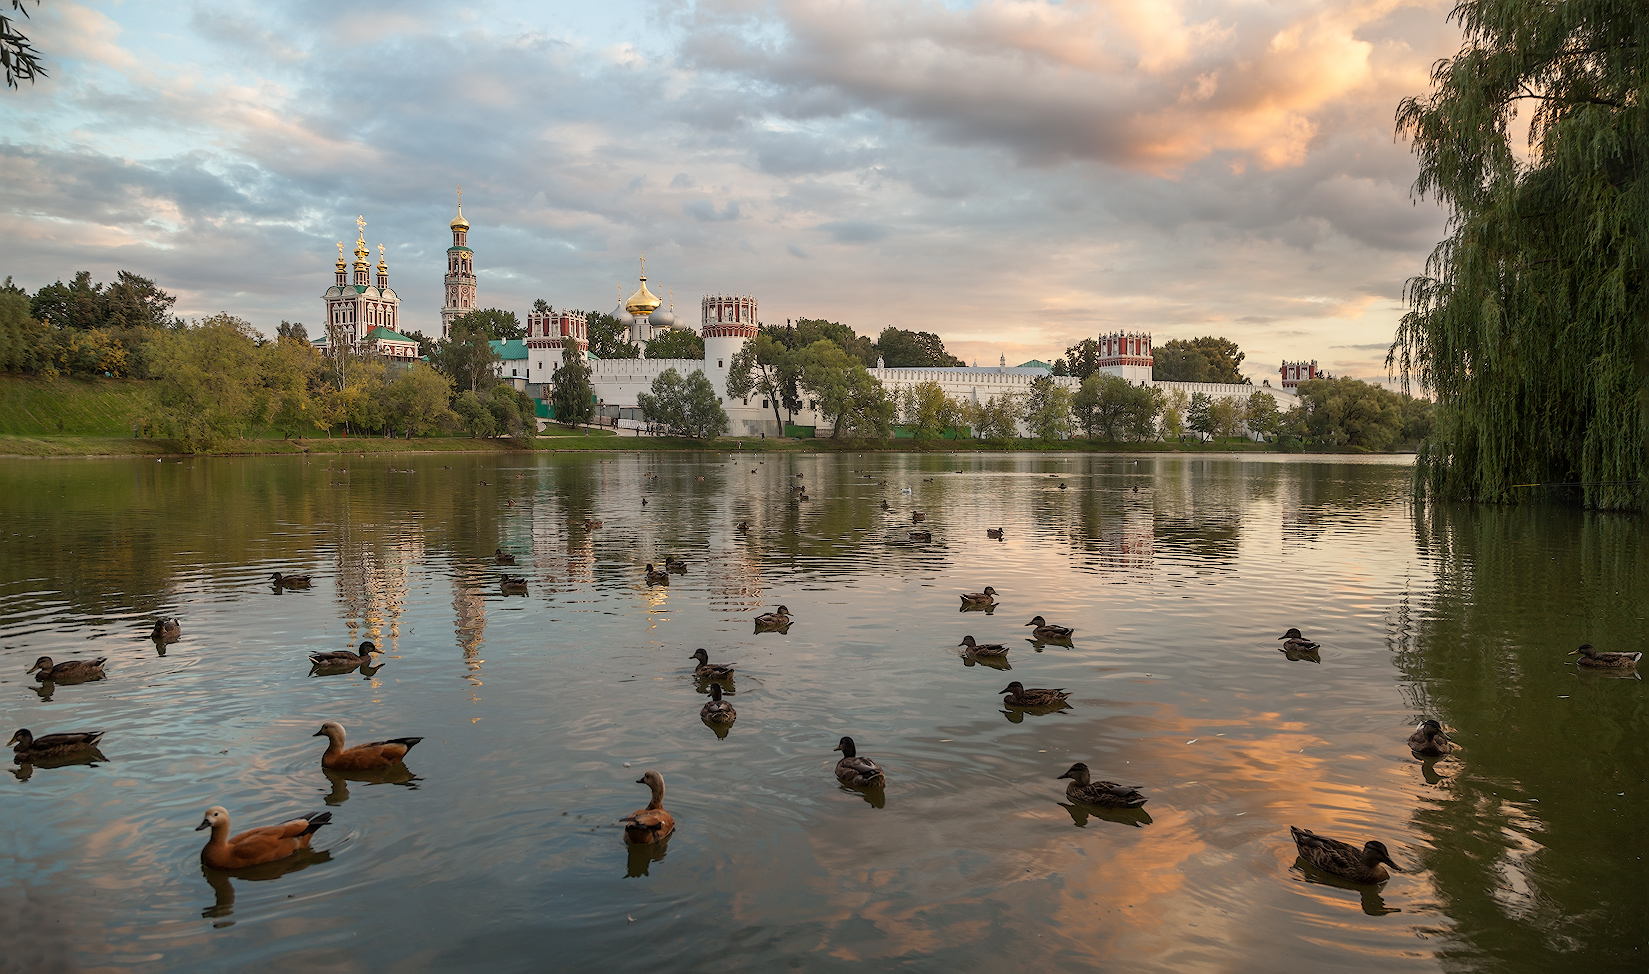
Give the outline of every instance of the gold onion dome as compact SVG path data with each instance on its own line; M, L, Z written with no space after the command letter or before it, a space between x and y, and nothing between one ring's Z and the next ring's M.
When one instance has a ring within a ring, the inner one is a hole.
M640 317L650 314L662 305L662 300L647 289L645 276L641 276L638 290L631 295L625 304L625 309L633 315Z
M470 226L462 213L461 202L458 207L458 212L454 219L449 224L449 228L467 230Z

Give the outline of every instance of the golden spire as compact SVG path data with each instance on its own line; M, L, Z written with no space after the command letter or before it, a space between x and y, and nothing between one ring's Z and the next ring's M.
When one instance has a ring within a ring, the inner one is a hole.
M364 216L357 217L358 238L354 252L357 266L365 266L370 251L364 241L364 230L366 223Z
M455 230L465 230L469 229L469 224L462 214L462 190L460 185L457 189L458 209L457 215L449 224L449 228Z
M336 269L341 272L346 268L342 241L337 241L338 256L336 264Z
M380 257L377 268L379 275L387 275L388 269L384 254L385 248L381 243L378 247Z

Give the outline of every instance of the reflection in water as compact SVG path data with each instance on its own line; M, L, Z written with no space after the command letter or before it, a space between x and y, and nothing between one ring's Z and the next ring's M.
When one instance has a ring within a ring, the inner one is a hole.
M667 839L662 842L643 844L625 844L627 858L625 878L635 878L648 876L651 864L662 861L667 857L669 840Z
M1090 818L1139 828L1152 823L1151 815L1143 808L1107 808L1062 802L1057 802L1070 816L1074 825L1079 828L1085 828Z
M1377 917L1400 912L1401 908L1386 906L1382 894L1383 886L1354 883L1320 869L1301 858L1297 858L1291 868L1300 874L1305 882L1352 892L1359 894L1361 908L1364 914Z
M410 790L416 790L420 779L403 764L398 762L385 767L372 770L343 772L329 768L321 768L332 788L323 800L330 806L342 805L350 799L349 781L370 785L385 784L404 786Z
M81 766L86 767L97 767L101 763L108 763L109 759L103 755L99 748L94 746L80 749L70 753L55 755L35 755L26 759L13 755L13 761L17 766L10 770L19 781L28 781L36 769L57 769Z
M328 862L331 858L330 850L301 849L292 855L280 860L232 871L218 870L203 864L198 867L214 893L214 905L201 909L202 918L223 918L233 915L236 897L232 879L250 882L271 881L305 869L312 865Z

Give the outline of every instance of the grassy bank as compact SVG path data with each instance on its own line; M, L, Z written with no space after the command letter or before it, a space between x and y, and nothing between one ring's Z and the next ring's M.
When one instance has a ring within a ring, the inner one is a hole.
M49 379L11 374L0 374L0 435L31 437L130 437L134 425L156 413L155 383L136 380L60 378Z

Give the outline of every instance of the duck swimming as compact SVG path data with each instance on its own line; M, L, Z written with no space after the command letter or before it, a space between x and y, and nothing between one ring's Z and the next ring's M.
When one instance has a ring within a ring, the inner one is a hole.
M50 656L41 656L26 672L35 673L37 681L70 684L86 682L103 679L105 675L103 669L108 658L98 658L94 660L69 660L55 664Z
M1581 667L1620 669L1634 668L1642 658L1643 653L1623 652L1598 652L1589 644L1584 644L1567 655L1579 655L1577 662Z
M1406 741L1414 756L1420 757L1438 757L1447 755L1459 748L1445 734L1439 722L1433 719L1428 719L1419 725Z
M885 772L869 757L857 755L855 743L851 737L842 737L838 745L834 750L842 752L843 756L835 765L835 775L844 784L855 787L867 788L885 784Z
M928 542L932 542L932 535L930 531L922 530L924 531L909 531L909 540L913 541Z
M1074 632L1072 628L1048 624L1042 616L1038 615L1024 625L1033 626L1033 636L1039 640L1065 640L1070 638Z
M635 782L647 784L651 790L651 799L646 807L635 811L621 820L625 824L624 841L628 844L654 844L664 842L673 832L676 825L672 814L663 808L662 802L665 792L665 786L661 775L655 770L648 770Z
M1089 768L1083 763L1077 763L1058 778L1072 780L1066 789L1066 795L1072 801L1100 807L1119 808L1139 808L1149 800L1134 788L1107 781L1091 781Z
M1001 657L1006 655L1009 650L1008 646L1001 644L978 644L970 633L964 636L963 641L957 645L966 648L966 652L971 655L983 657Z
M316 667L351 667L360 665L369 661L371 654L384 652L369 641L362 641L356 652L344 651L336 651L310 654L308 658Z
M716 724L732 724L737 718L736 711L731 702L723 700L721 687L719 683L711 682L710 687L711 700L701 708L701 720L707 723Z
M323 768L341 771L364 771L381 769L402 760L408 751L422 741L423 737L408 737L368 743L345 748L345 732L341 724L329 720L312 736L329 738L329 744L322 757Z
M1293 654L1298 654L1318 650L1321 644L1305 639L1299 628L1290 628L1278 639L1283 641L1283 645L1278 649L1293 658Z
M1386 867L1402 872L1391 859L1383 843L1371 839L1361 850L1347 843L1315 834L1309 830L1291 826L1290 830L1296 845L1300 858L1323 871L1357 883L1374 885L1385 882L1389 877Z
M1020 681L1014 681L998 693L1009 695L1003 699L1006 705L1023 708L1034 708L1063 705L1072 694L1060 688L1025 688Z
M501 591L508 594L523 594L527 591L528 579L524 576L514 576L505 574L500 580Z
M647 563L645 570L645 579L647 584L652 585L660 584L669 585L669 572L657 570L652 563Z
M169 620L163 619L156 620L154 627L149 638L157 642L170 643L178 641L181 636L180 621L174 618Z
M687 565L685 561L679 558L672 556L667 556L665 560L665 568L667 572L684 573L687 571Z
M1001 540L1004 536L1002 528L989 528L986 532L988 538L991 539Z
M330 822L331 812L310 813L278 825L257 828L229 837L230 823L228 812L222 806L213 806L207 810L196 831L211 829L211 836L201 852L201 862L210 868L230 870L255 866L285 858L301 850L309 849L313 833Z
M272 576L272 583L279 588L308 588L311 584L311 577L307 575L283 574L276 571Z
M734 674L735 667L727 664L713 664L709 662L707 650L703 648L699 648L688 658L697 660L699 664L695 667L694 676L699 679L708 680L721 680L731 678Z
M495 550L495 563L501 565L512 565L516 564L516 558L513 554L506 552L500 547Z
M16 731L8 743L13 745L14 757L18 762L27 762L39 759L66 757L95 751L99 741L105 732L70 732L49 734L36 738L25 728Z
M965 605L995 605L996 590L990 586L986 586L982 592L960 594L960 600Z
M788 606L780 605L774 612L761 614L755 617L754 622L759 628L778 629L787 628L792 622Z

